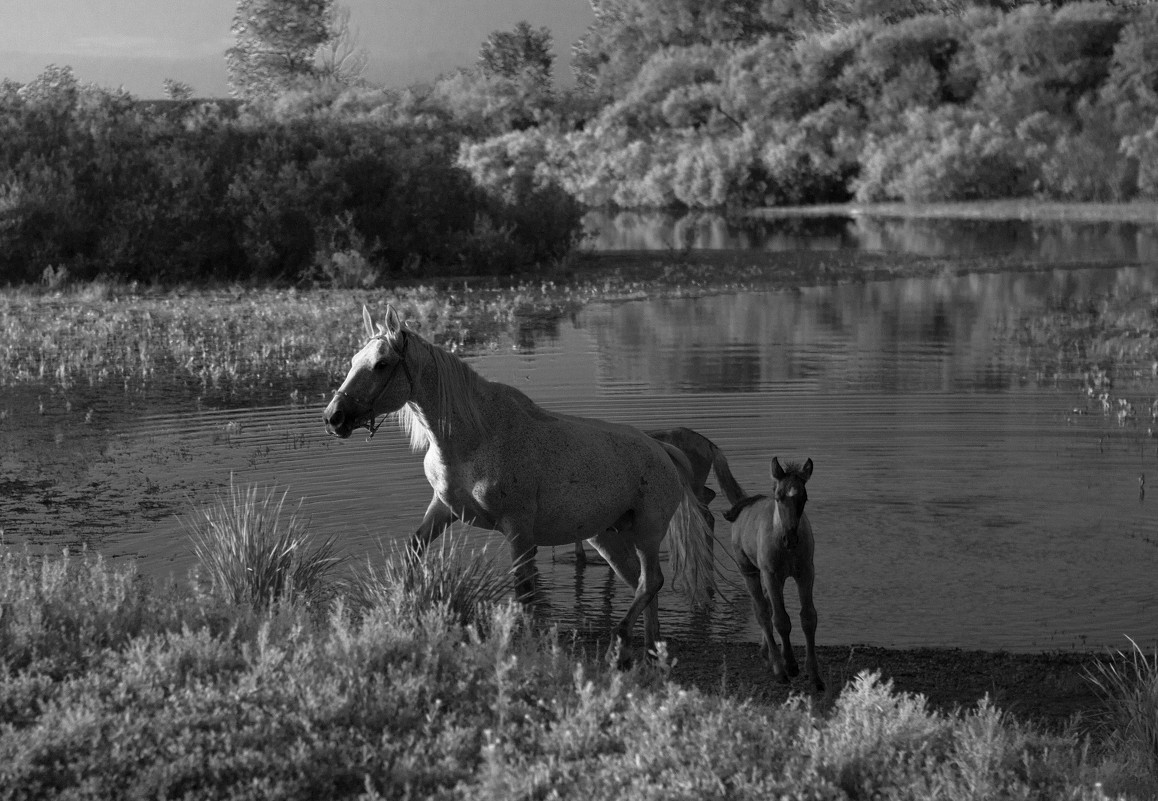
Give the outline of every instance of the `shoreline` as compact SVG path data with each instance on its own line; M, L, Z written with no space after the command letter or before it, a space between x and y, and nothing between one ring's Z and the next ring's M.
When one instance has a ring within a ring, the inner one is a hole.
M676 683L708 693L721 694L759 704L781 704L791 695L810 697L819 709L826 710L834 703L842 689L862 671L879 672L883 680L892 680L895 691L925 696L929 709L948 714L973 708L987 695L992 705L1022 722L1031 723L1051 731L1061 731L1073 725L1084 731L1095 726L1104 706L1093 685L1084 676L1108 655L1100 652L1061 652L1021 653L944 648L899 649L864 645L816 646L821 673L827 684L825 692L815 696L803 672L789 686L774 682L756 644L739 642L668 640L668 653L674 663L670 676ZM794 646L799 660L803 666L803 645Z

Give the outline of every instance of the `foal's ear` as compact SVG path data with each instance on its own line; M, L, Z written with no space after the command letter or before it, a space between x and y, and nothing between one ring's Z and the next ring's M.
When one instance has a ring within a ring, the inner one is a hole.
M402 323L399 315L392 305L388 305L385 320L385 332L391 338L395 337L402 328Z
M372 339L376 334L371 315L366 305L364 303L362 313L367 339Z
M779 462L777 457L773 457L771 464L771 468L770 472L773 479L778 482L787 475Z
M801 470L801 473L805 481L809 479L812 473L813 469L813 463L810 457L804 464Z

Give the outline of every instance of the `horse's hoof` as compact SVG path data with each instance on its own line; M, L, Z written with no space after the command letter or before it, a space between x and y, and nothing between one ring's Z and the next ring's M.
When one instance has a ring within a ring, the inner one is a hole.
M793 678L800 674L799 668L797 664L789 663L786 667L786 672L788 677Z
M817 693L822 693L825 691L826 687L823 681L818 678L814 680L814 685Z
M617 642L612 644L607 653L606 659L609 664L614 665L617 670L624 671L630 670L633 664L633 660L629 646Z

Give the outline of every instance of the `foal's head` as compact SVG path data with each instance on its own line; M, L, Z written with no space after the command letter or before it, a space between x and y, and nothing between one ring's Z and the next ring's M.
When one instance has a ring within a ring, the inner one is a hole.
M801 466L791 462L784 468L777 458L773 457L770 470L773 481L773 498L775 505L775 519L778 530L782 532L786 547L794 549L798 540L798 529L807 499L806 483L812 474L813 464L810 458Z
M409 400L413 389L413 378L406 363L408 336L397 313L392 306L388 308L384 324L374 324L368 309L363 306L363 320L368 341L351 359L351 367L346 378L326 408L323 415L327 431L342 438L349 437L354 430L361 427L371 428L376 417L396 411Z

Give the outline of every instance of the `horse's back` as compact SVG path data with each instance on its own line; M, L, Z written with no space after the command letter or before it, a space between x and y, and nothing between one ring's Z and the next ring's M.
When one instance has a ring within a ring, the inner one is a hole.
M562 544L594 536L604 529L622 524L627 515L660 519L665 525L683 497L685 480L664 446L631 426L547 411L536 405L524 406L520 400L521 413L496 430L494 439L481 447L472 471L478 475L488 474L505 494L502 502L506 507L534 506L542 544Z

